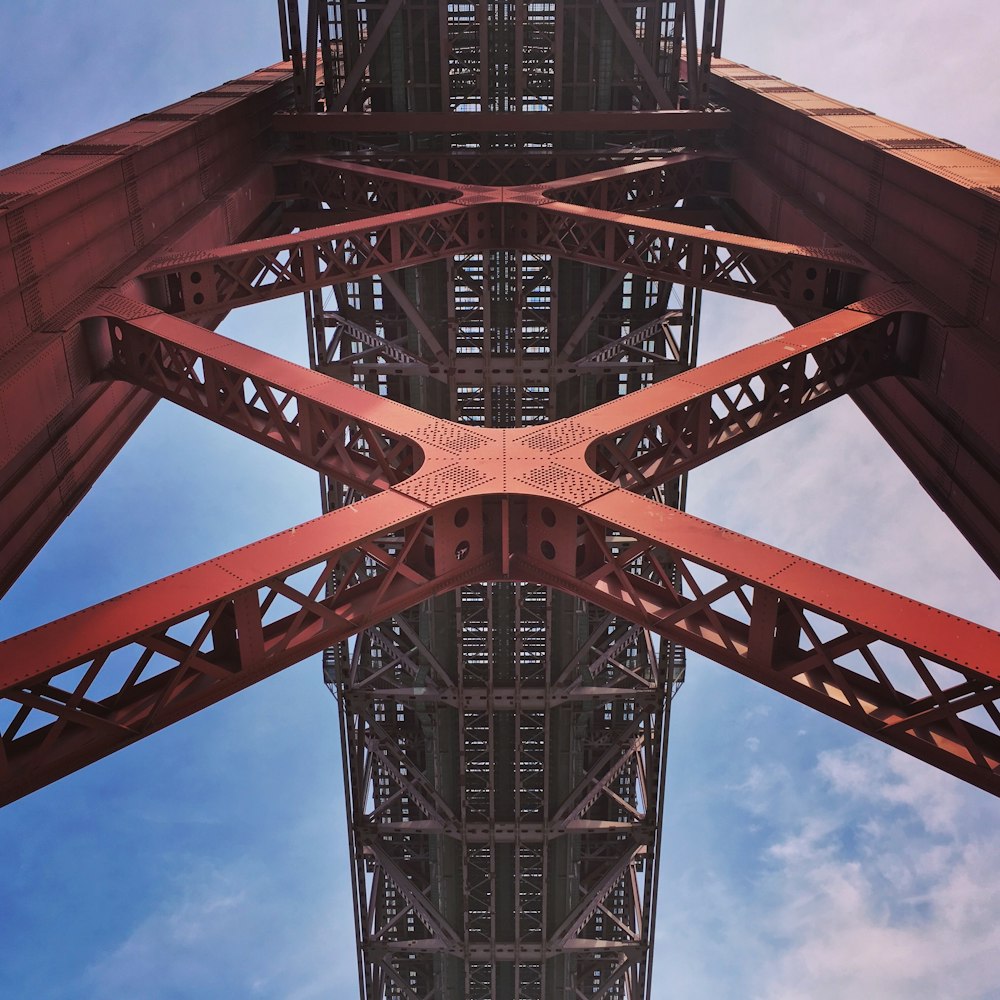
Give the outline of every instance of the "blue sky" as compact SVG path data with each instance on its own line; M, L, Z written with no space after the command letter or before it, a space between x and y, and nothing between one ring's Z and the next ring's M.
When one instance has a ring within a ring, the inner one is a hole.
M19 998L325 997L356 992L336 712L313 660L1 811L0 961L4 995ZM1000 934L1000 803L711 664L695 658L673 712L654 994L655 998L984 998L993 995ZM0 607L0 634L8 635L308 518L319 509L315 476L173 407L161 405ZM998 628L1000 587L848 402L843 400L692 474L689 509L703 516ZM272 1L152 4L95 0L84 7L50 2L0 6L0 37L16 40L0 68L0 162L14 162L279 59ZM995 155L1000 154L999 75L971 84L1000 48L1000 13L991 5L962 0L950 6L951 45L943 48L940 4L901 1L835 7L819 1L730 3L724 50L729 57ZM714 298L704 317L702 361L782 330L780 318L766 307ZM223 332L303 362L306 339L298 301L243 311Z

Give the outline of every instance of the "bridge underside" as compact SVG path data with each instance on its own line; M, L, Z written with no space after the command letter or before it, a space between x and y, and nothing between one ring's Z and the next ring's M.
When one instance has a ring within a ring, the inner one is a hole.
M326 651L324 672L342 708L366 996L467 998L584 996L639 997L646 991L657 870L669 699L684 679L684 648L587 602L538 583L470 582ZM635 195L654 218L705 219L709 172L725 177L725 168L695 161L671 175L632 180L619 169L690 148L687 139L665 130L637 136L596 134L589 113L678 108L680 21L673 4L628 9L617 5L544 3L519 5L409 4L362 15L346 7L316 29L321 38L344 39L321 47L320 85L304 97L301 113L403 113L402 131L353 135L289 132L293 145L335 160L480 187L540 184L610 170L604 208L622 210ZM306 301L312 353L317 370L469 427L514 428L543 424L596 406L681 371L694 364L701 290L578 259L540 244L537 249L477 248L401 271L313 290ZM329 168L289 165L286 183L309 227L341 221L349 193L327 188ZM514 112L563 112L567 131L526 132L460 117ZM333 479L323 476L324 509L334 510L358 498ZM683 505L684 476L656 490L663 503ZM588 203L596 189L577 185L565 200ZM632 47L657 71L639 72ZM444 687L448 699L425 696L427 685ZM383 43L370 44L387 21Z
M318 471L325 517L142 590L0 645L3 800L20 796L318 651L340 709L364 998L648 998L670 703L692 649L981 787L1000 792L1000 636L683 515L688 470L830 400L849 393L991 566L1000 569L1000 425L996 417L1000 164L716 56L722 21L707 2L699 55L690 4L618 2L466 3L384 1L355 3L280 4L286 61L1 173L3 361L2 580L7 587L159 398L169 399ZM779 339L693 371L705 291L776 305L796 328ZM311 373L210 333L231 309L290 294L304 294Z

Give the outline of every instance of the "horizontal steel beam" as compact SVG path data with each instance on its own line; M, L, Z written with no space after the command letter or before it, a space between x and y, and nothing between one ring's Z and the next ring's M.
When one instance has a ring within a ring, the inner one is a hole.
M272 119L274 129L278 132L324 134L390 133L444 133L448 134L513 132L526 134L560 132L580 132L593 135L617 132L661 133L722 130L730 126L730 114L726 111L657 110L653 111L617 111L483 112L478 111L396 112L278 113Z
M553 256L809 312L820 312L848 304L864 264L850 252L788 244L551 201L533 190L512 201L506 189L487 189L455 201L202 252L158 258L144 274L169 313L208 314L454 257L501 248Z

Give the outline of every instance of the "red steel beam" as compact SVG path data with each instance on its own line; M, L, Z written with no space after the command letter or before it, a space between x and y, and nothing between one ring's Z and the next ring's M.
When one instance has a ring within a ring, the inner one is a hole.
M884 383L856 394L857 405L994 572L1000 574L1000 428L994 403L1000 372L1000 251L1000 160L742 65L722 59L713 64L712 89L734 112L741 154L732 168L732 195L743 213L760 231L777 238L811 243L821 233L837 234L874 262L882 261L928 303L934 316L927 326L924 362L916 379Z
M587 455L609 427L631 427L639 398L642 424L663 409L664 396L658 388L605 405L599 422L592 412L536 428L488 430L463 427L372 397L390 430L403 423L425 457L418 473L350 507L0 644L0 690L18 708L4 735L0 787L9 801L427 598L473 580L518 579L558 587L654 631L994 793L1000 793L1000 740L988 727L1000 723L1000 634L685 515L615 486L591 469ZM754 369L764 383L794 340L786 335L694 372L695 391L675 378L675 405L740 384ZM323 377L200 330L195 336L247 373L275 363L284 385L306 379L308 389ZM853 337L861 343L885 320L858 307L852 333L843 332L843 315L795 332L803 345ZM807 391L796 398L801 412L836 394ZM366 394L336 386L337 400L368 399ZM168 326L176 341L191 328L172 319ZM783 408L797 397L780 393Z
M454 564L447 586L426 563L424 538L428 517L425 503L389 490L342 509L0 644L0 682L5 700L19 708L4 732L0 760L0 801L10 801L189 715L442 590L497 571L485 557ZM379 569L374 577L361 572L362 567ZM326 598L321 593L335 579Z
M136 384L365 494L377 491L411 475L420 464L420 456L403 430L413 419L410 410L388 399L370 394L318 373L257 350L150 307L142 306L111 294L94 308L103 313L100 340L94 345L95 367L113 378Z
M106 289L128 287L131 276L157 254L273 231L274 171L263 159L266 121L290 96L290 66L267 67L224 85L0 170L0 396L5 414L0 439L0 593L7 589L83 496L148 413L155 399L141 390L121 384L92 384L79 319ZM220 317L204 317L212 326Z
M606 267L622 268L657 279L758 301L815 312L849 303L860 275L866 268L860 258L846 250L800 246L550 201L536 207L519 203L506 212L505 246L532 252L546 252Z
M286 164L278 164L277 199L301 198L320 203L325 203L332 209L355 209L367 217L374 211L399 212L453 200L462 194L464 185L400 172L366 164L346 162L335 158L316 155L297 158Z
M484 208L445 203L338 225L211 250L159 258L146 273L147 278L161 277L167 286L164 297L169 311L195 315L223 310L425 263L455 254L489 248L489 217Z
M622 163L554 180L540 180L531 184L509 185L519 192L535 191L551 199L604 210L619 210L632 214L639 210L668 208L688 196L728 193L727 169L730 159L723 155L696 151L680 153L631 163ZM485 194L480 183L444 180L324 155L305 155L278 162L277 199L303 198L341 209L355 209L369 217L374 209L396 212L454 200L465 195ZM466 165L466 171L488 175L496 169L497 157L480 155ZM719 168L709 183L709 170L713 165Z
M813 321L763 343L663 381L598 408L606 433L591 446L590 461L595 469L614 483L638 491L650 490L712 458L844 394L890 375L903 375L915 368L899 355L899 338L903 327L920 327L920 316L895 312L883 316L874 304L860 303Z
M653 630L752 679L992 793L1000 793L1000 656L1000 635L987 629L624 491L615 491L582 505L584 529L573 546L590 550L594 564L563 571L534 552L512 560L512 575L557 587ZM685 593L671 581L670 563L680 567ZM641 558L656 571L644 577L631 568ZM607 538L623 539L621 552L614 552Z
M714 164L727 164L726 158L699 152L687 152L665 157L612 167L566 177L557 181L538 183L535 187L554 201L565 202L592 208L630 213L648 209L666 210L685 197L727 192L719 186L719 180L709 184L709 167Z
M657 110L653 111L589 111L491 112L487 111L397 112L280 113L274 116L273 127L280 132L323 134L386 133L493 133L510 132L523 133L579 132L590 133L637 132L658 133L720 130L730 126L730 116L728 111Z
M816 313L848 303L866 266L849 251L795 245L550 201L534 188L472 189L454 201L222 248L158 258L145 273L169 311L191 315L208 314L463 254L499 248L549 254L795 309Z

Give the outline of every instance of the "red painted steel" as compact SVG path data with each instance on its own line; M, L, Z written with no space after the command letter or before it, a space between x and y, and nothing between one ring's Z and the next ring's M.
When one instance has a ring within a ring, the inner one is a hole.
M411 415L405 407L379 396L363 393L321 374L306 379L302 368L216 334L206 342L203 328L113 294L96 305L108 314L101 332L106 341L98 352L106 358L108 374L141 386L356 489L366 495L408 477L420 463L417 451L402 433L385 433L384 428L404 426Z
M376 497L0 644L0 684L4 697L22 708L4 736L4 776L0 780L6 801L179 719L427 597L471 580L528 579L573 593L616 614L635 620L794 698L999 794L1000 740L965 716L976 708L1000 721L1000 635L616 488L591 468L612 442L654 440L661 446L636 458L619 442L597 467L632 486L647 486L651 478L678 474L663 458L682 439L683 460L689 465L726 450L846 390L892 371L899 316L867 311L865 303L586 413L540 427L515 430L471 429L411 410L233 342L173 317L111 297L97 308L108 317L110 370L330 474L379 492ZM88 695L109 662L122 673L121 656L129 661L125 685L99 698ZM49 725L19 736L31 710L53 716ZM901 663L924 689L917 697L894 679ZM811 357L828 377L807 379L800 361ZM664 428L690 427L690 413L703 433L668 436ZM675 563L691 596L683 595L666 566ZM363 439L376 459L350 454ZM757 399L747 387L756 380L769 389ZM340 581L326 597L320 595L328 579ZM291 606L275 621L276 600ZM706 570L720 580L707 586L701 575ZM362 566L376 567L375 576L357 575Z
M167 256L152 262L145 274L154 298L169 311L188 315L211 314L243 305L419 265L446 256L501 248L549 254L796 309L813 312L850 303L868 268L859 257L843 249L794 245L561 202L550 197L559 185L482 188L463 184L457 198L442 200L452 190L446 183L408 180L389 171L362 171L382 192L387 181L392 187L392 205L407 201L420 205L359 220L224 248ZM603 173L597 180L632 178L636 172L625 167ZM566 185L569 192L585 186L585 179ZM398 193L409 182L409 199Z
M94 382L79 319L110 288L132 289L131 278L152 256L266 232L274 194L274 172L259 162L264 148L263 123L289 92L290 68L276 65L233 82L0 171L0 473L0 593L5 591L80 499L146 415L155 398L134 387ZM201 321L214 326L219 315Z
M574 132L634 132L659 133L712 131L726 128L730 124L728 112L716 110L694 111L670 109L669 110L552 112L540 111L507 112L497 111L397 112L340 112L335 117L321 113L286 113L276 117L275 126L279 131L297 133L439 133L457 134L477 132L493 134L507 132L520 134Z
M684 646L995 794L1000 793L1000 635L690 516L680 511L685 472L843 394L851 394L994 567L1000 570L1000 425L996 420L1000 165L958 146L718 59L724 4L707 3L699 58L693 5L569 1L553 5L308 4L303 55L297 4L280 3L284 53L290 60L0 174L0 567L9 584L158 398L168 399L319 472L330 514L0 644L0 698L9 708L0 746L0 798L9 801L210 705L324 648L350 661L333 665L342 695L363 986L368 997L433 995L449 955L452 996L549 996L552 987L619 999L648 993L659 793L669 690L679 681L670 651ZM689 371L700 289L779 305L796 329L731 357ZM317 370L307 370L209 332L230 308L308 291ZM451 720L458 791L451 802L436 779L415 710ZM560 738L580 745L580 771L552 802L548 761ZM421 634L445 611L461 667L450 673ZM554 636L554 616L583 609L586 636ZM408 391L411 408L325 374ZM452 593L415 629L405 610ZM451 858L462 882L450 902L438 879ZM581 133L614 134L614 146L576 150ZM613 400L562 420L540 422L589 398ZM429 398L439 411L495 427L460 425L423 411ZM496 787L500 766L514 767L514 790ZM337 285L338 312L326 309L320 291ZM619 718L589 726L598 703ZM666 301L673 285L685 287L680 310ZM501 38L504 72L490 63ZM423 64L404 48L418 37Z
M1000 376L1000 360L995 346L1000 336L1000 163L991 157L727 60L716 61L714 89L741 123L742 155L732 168L733 194L756 226L773 237L808 242L827 231L873 262L896 269L897 279L907 281L907 293L923 300L928 317L922 366L915 379L882 383L855 395L858 405L996 574L1000 572L1000 430L993 401Z
M901 328L921 322L915 313L882 315L877 305L861 302L714 363L686 372L590 412L606 433L590 447L590 461L603 476L626 488L646 492L696 466L845 393L889 375L907 375L909 367L898 349Z

